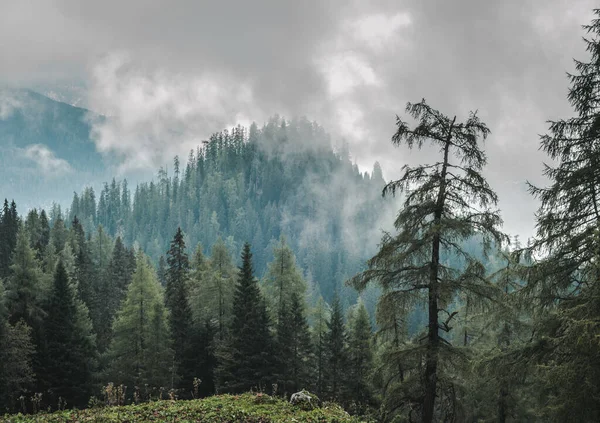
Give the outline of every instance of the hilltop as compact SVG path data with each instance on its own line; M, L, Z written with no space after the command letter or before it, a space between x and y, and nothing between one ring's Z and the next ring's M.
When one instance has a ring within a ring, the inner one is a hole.
M199 400L181 401L159 401L135 405L94 408L83 410L69 410L46 414L5 416L1 421L8 423L48 423L93 421L110 422L164 422L169 421L215 423L219 422L260 423L297 422L314 422L359 423L359 420L349 415L340 406L325 403L322 407L311 410L304 410L298 406L294 406L286 401L263 394L244 394L242 395L221 395Z

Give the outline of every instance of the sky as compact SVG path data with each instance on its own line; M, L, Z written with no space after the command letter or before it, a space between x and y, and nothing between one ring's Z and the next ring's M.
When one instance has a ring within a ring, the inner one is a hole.
M367 171L379 160L387 180L400 177L403 164L428 163L438 158L434 150L411 152L391 145L396 115L404 117L405 104L423 99L446 115L464 117L474 109L492 131L485 145L489 162L484 174L498 194L506 231L525 238L533 234L537 202L527 192L526 181L545 185L541 164L548 159L539 149L539 134L546 133L547 120L568 117L572 112L566 98L568 88L567 71L573 71L573 58L586 59L582 25L592 20L593 0L519 0L497 1L467 0L350 0L256 1L146 0L87 2L76 0L0 0L0 82L11 85L56 87L59 95L112 118L94 127L94 137L98 150L121 156L125 168L156 168L174 154L183 154L212 133L237 124L262 123L275 113L286 117L305 116L322 124L335 140L347 140L354 160Z

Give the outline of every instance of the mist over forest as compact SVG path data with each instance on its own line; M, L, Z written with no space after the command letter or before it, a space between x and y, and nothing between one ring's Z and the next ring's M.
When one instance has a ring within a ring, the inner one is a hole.
M234 3L243 20L221 5L198 2L135 8L135 1L118 9L110 0L104 5L40 4L35 16L19 1L0 6L0 39L23 41L21 54L0 44L0 54L11 59L0 71L0 330L0 422L132 421L271 422L600 422L600 175L600 11L586 1L488 5L470 1L394 4L381 0L369 4L308 1L304 4ZM227 18L229 34L218 24ZM148 31L148 25L173 31Z

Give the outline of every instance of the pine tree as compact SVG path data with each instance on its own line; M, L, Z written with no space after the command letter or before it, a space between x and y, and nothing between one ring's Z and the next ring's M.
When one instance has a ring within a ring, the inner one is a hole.
M289 305L286 303L281 311L277 326L277 358L279 362L278 380L283 391L290 394L309 387L310 379L310 372L313 361L313 354L308 323L305 316L304 307L302 302L296 293L292 293Z
M327 344L327 352L328 364L326 376L329 383L328 390L328 394L331 399L339 401L344 396L342 391L345 381L344 377L348 363L347 344L347 336L344 323L344 318L339 298L336 293L332 303L331 317L328 323Z
M110 364L105 376L106 381L131 387L148 385L153 388L170 387L174 385L174 375L173 356L168 319L168 314L164 306L163 292L147 259L140 251L136 257L136 269L128 288L126 297L121 306L113 325L113 336L107 355Z
M194 367L194 353L190 341L190 337L192 330L192 316L189 304L189 277L190 267L182 230L178 228L167 254L167 278L165 303L170 313L170 326L173 339L173 348L178 365L177 370L182 386L191 389L194 377L193 371Z
M273 342L270 330L270 321L265 303L254 275L250 245L245 243L242 253L242 265L239 270L239 274L233 301L233 317L230 332L231 337L226 359L222 363L220 371L222 388L230 392L243 392L253 389L265 388L271 382L274 369L272 361L272 351Z
M94 369L94 346L89 336L82 331L83 323L79 321L80 315L75 294L64 266L59 259L56 270L52 291L50 295L46 318L44 322L44 333L46 338L43 361L43 374L39 375L49 390L56 404L61 397L70 406L81 406L87 404L90 395L92 376Z
M541 137L541 147L557 165L545 165L544 173L551 182L550 187L542 188L530 186L531 193L542 202L537 215L537 238L533 246L535 252L543 252L544 257L531 274L525 292L529 301L538 304L537 312L535 347L530 349L540 366L543 391L548 400L541 404L542 419L556 421L595 421L600 419L600 404L595 399L600 396L600 362L593 358L600 354L600 344L591 340L600 338L600 311L598 274L600 217L598 191L600 177L597 170L600 163L599 131L600 111L597 95L600 75L600 10L596 8L594 21L584 27L588 35L584 40L590 57L587 61L575 60L576 74L569 74L570 86L568 99L575 111L575 117L550 122L549 133ZM525 356L524 362L533 362L530 354ZM581 394L583 386L586 394Z
M373 404L373 398L371 392L371 388L370 379L373 368L373 358L371 332L371 325L369 315L363 302L360 300L351 314L348 324L348 378L347 380L349 393L348 399L352 404L353 411L360 415L364 414L368 406Z
M424 372L420 378L411 378L414 384L405 397L396 399L396 411L402 412L418 406L423 422L430 423L436 419L453 418L454 406L436 407L436 403L454 402L455 396L445 396L445 392L452 392L456 387L446 370L452 363L453 348L440 336L440 330L451 331L450 323L457 313L447 308L456 293L470 291L479 302L497 295L497 290L485 277L484 265L461 247L460 242L476 234L482 237L484 254L492 241L499 245L507 239L497 228L502 222L498 213L490 209L497 204L497 197L480 173L486 163L486 156L479 146L480 137L485 139L490 131L474 112L462 123L433 109L424 100L414 104L408 103L406 111L419 122L414 129L397 117L397 130L391 141L396 145L406 144L410 148L431 144L440 149L441 159L433 164L414 167L405 166L403 175L399 180L388 183L382 194L405 193L404 204L394 224L399 233L384 235L380 250L369 262L369 269L353 279L354 285L362 290L370 280L378 282L388 296L399 297L395 304L416 304L422 295L427 297L428 317L427 334L420 345L411 348L412 359L417 355L423 356L425 361ZM453 267L441 261L442 255L461 257L462 265ZM444 322L440 313L448 314Z

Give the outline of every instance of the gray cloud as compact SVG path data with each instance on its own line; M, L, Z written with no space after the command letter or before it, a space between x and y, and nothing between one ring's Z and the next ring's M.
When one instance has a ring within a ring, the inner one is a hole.
M99 149L120 154L126 166L155 166L176 152L182 153L214 131L238 122L263 121L271 114L304 115L323 124L337 139L345 137L359 166L370 169L374 160L381 161L387 179L397 177L404 162L433 161L432 151L410 152L390 146L396 113L402 115L406 101L425 99L443 112L463 116L475 108L493 131L486 145L489 159L487 175L499 194L508 232L531 235L536 202L526 193L524 180L545 183L540 174L544 155L538 151L538 134L546 131L545 120L571 114L566 98L568 84L564 72L573 69L571 57L585 57L580 25L589 22L594 4L591 0L512 0L504 2L463 1L317 1L178 1L81 2L73 0L43 2L8 0L0 4L0 78L6 82L26 84L42 80L85 79L89 89L88 107L113 117L94 131Z
M65 160L56 156L55 153L46 146L41 144L32 144L21 150L24 156L37 164L39 171L45 176L56 176L71 172L74 171L73 170L69 163Z

